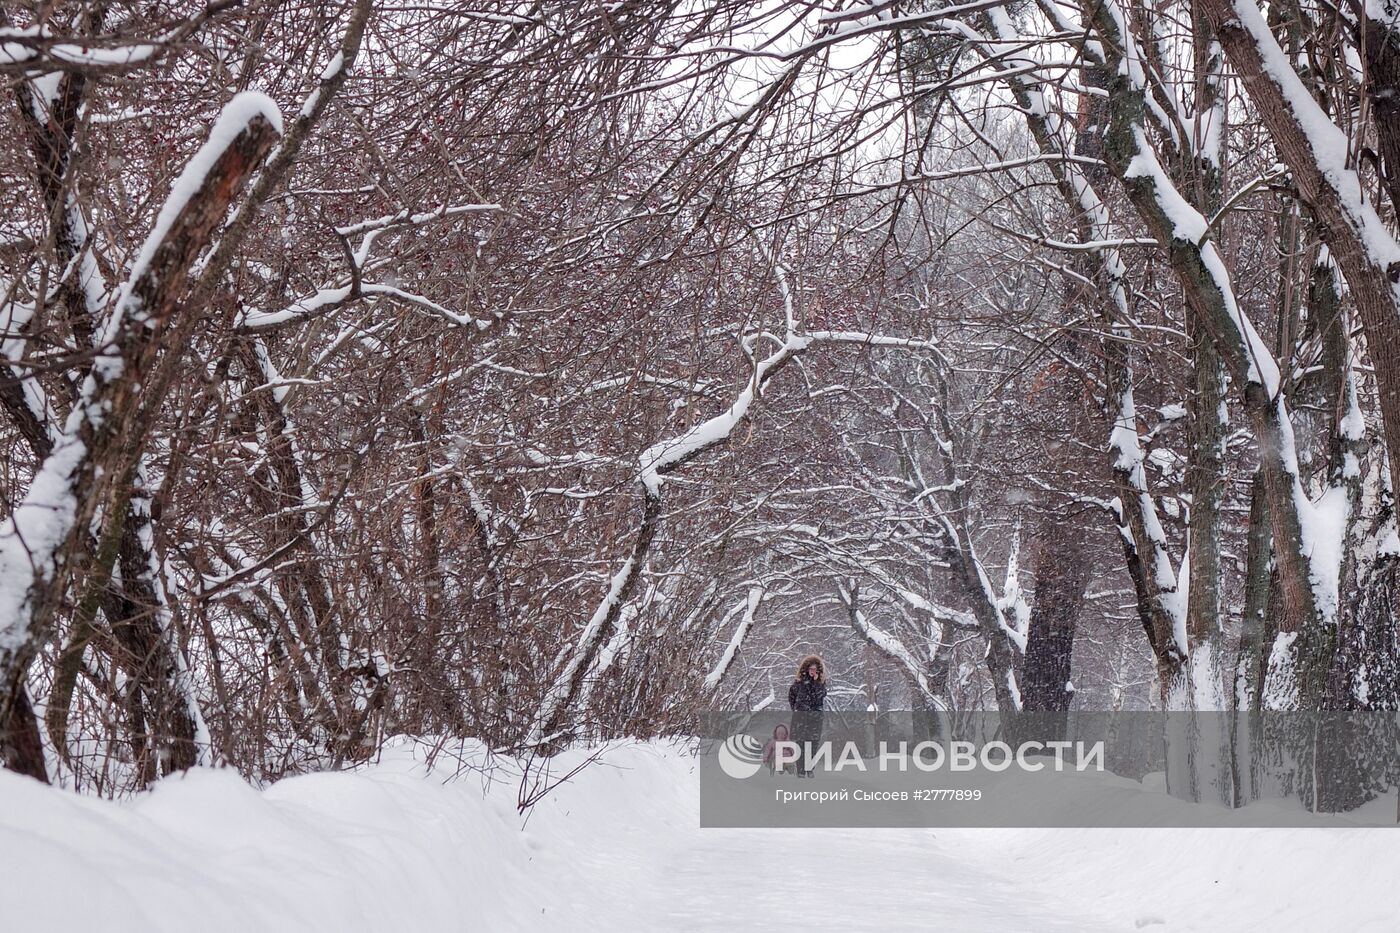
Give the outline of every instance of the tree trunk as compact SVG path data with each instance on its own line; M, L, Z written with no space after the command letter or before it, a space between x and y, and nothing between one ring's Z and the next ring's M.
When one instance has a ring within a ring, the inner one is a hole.
M1400 451L1400 303L1400 249L1363 193L1366 187L1351 164L1323 164L1319 151L1338 158L1348 150L1342 133L1312 98L1255 7L1249 0L1200 0L1241 80L1319 226L1322 236L1343 274L1364 329L1369 356L1374 368L1384 441L1389 452ZM1392 489L1400 489L1400 456L1391 455L1389 462ZM1392 129L1387 125L1386 140L1392 140Z
M0 751L5 768L37 779L45 783L49 783L42 741L37 721L26 689L22 685L18 690L6 721L0 729Z
M1035 570L1035 600L1030 623L1022 677L1023 708L1028 712L1067 713L1073 698L1071 684L1073 649L1077 624L1091 574L1082 529L1058 516L1047 516L1039 536Z

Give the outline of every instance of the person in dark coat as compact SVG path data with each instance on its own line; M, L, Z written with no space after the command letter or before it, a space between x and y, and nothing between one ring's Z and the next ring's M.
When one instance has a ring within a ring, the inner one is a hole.
M808 766L820 740L823 726L824 703L827 692L825 669L822 660L817 655L809 655L803 659L798 669L797 676L789 690L789 705L794 712L792 726L792 738L802 750L802 756L798 763L798 777L811 777L812 773Z

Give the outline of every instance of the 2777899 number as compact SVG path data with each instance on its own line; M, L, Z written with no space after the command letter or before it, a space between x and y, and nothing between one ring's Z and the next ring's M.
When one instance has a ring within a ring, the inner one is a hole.
M911 800L927 802L950 801L981 801L983 792L979 789L920 789L910 792Z

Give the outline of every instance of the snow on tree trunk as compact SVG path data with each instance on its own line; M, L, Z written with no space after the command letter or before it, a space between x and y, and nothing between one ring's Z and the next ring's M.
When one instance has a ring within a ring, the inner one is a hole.
M160 339L186 290L190 268L208 243L228 208L281 131L281 114L266 96L249 92L237 96L225 107L206 142L177 179L100 332L98 355L58 440L40 468L27 494L0 529L0 721L10 719L31 658L50 630L53 615L66 588L77 541L101 503L117 505L98 551L98 578L87 580L89 591L104 583L118 551L130 477L139 456L130 452L135 438L126 435L126 421L137 405L150 402L140 398L143 379L163 347Z

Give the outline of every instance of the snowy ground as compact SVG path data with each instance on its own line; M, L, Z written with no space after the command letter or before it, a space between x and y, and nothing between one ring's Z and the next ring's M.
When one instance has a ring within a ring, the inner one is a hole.
M403 744L360 773L299 776L258 792L230 772L205 770L161 783L155 791L125 805L83 798L0 771L0 928L63 931L264 931L726 930L771 928L808 919L828 930L1059 931L1281 931L1387 933L1400 929L1400 831L1387 829L929 830L699 830L695 762L674 746L616 747L537 805L523 829L515 810L517 786L439 764L430 775L416 759L422 752Z

